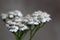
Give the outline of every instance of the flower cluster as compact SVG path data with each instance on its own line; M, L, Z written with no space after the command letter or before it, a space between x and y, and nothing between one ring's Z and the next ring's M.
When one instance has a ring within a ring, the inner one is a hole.
M3 20L5 20L6 24L6 26L9 30L9 31L13 32L17 32L18 30L23 31L29 28L24 24L22 23L23 19L23 15L20 11L16 10L14 11L8 12L8 14L4 14L4 13L1 15Z
M24 15L20 12L22 11L14 10L16 11L11 11L6 14L5 13L1 14L2 19L6 22L6 26L9 30L9 31L13 32L17 32L18 30L22 31L30 29L29 28L27 25L27 24L30 25L39 25L40 23L49 22L51 20L50 15L45 12L39 11L34 12L32 15L28 14L29 15L23 16Z

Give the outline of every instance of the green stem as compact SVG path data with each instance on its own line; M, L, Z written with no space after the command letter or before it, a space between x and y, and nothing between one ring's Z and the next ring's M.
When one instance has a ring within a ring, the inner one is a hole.
M22 40L23 32L19 30L18 29L18 34L19 40ZM20 27L19 26L19 28L20 28Z
M20 31L16 32L17 33L13 32L14 36L15 34L16 40L22 40L22 37L23 35L21 31Z
M45 23L43 23L40 25L35 26L33 30L32 29L33 32L31 38L33 38L37 31L45 25ZM39 28L39 26L40 26L40 27Z
M26 30L22 33L24 33L22 37L24 38L25 36L29 30Z
M13 33L15 36L16 40L19 40L19 38L16 31L16 34L14 31Z
M20 35L20 39L23 40L21 39L25 36L23 35L27 35L25 34L29 31L27 30L23 31L21 31Z
M30 40L32 40L32 30L30 30Z
M29 29L30 27L30 39L28 40L32 40L32 30L30 25Z
M25 34L29 31L27 30L22 31L20 32L20 36L19 39L22 40L25 36L23 35L27 35Z

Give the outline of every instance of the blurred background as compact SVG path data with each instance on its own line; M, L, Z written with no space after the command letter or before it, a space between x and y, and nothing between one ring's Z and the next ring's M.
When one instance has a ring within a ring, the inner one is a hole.
M34 11L38 11L39 10L44 11L50 14L51 14L51 18L53 19L42 28L37 32L33 39L34 40L60 40L60 0L0 0L0 14L3 13L4 13L14 10L18 10L22 11L22 13L26 15L26 14L30 14L34 12ZM8 30L5 26L5 24L1 19L0 17L0 40L15 40L15 39L14 35L10 32ZM29 32L24 39L24 40L28 40L29 38Z

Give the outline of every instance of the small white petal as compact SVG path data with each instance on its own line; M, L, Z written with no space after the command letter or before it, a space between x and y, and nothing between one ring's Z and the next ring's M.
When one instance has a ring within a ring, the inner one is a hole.
M10 28L9 24L6 24L6 27L9 28Z
M18 22L22 21L22 19L21 18L17 18L13 21Z
M38 18L42 13L42 11L37 11L32 14L32 15L34 18Z
M45 19L47 20L48 23L51 19L50 17Z
M21 23L20 23L19 27L20 29L19 30L23 31L28 29L29 28L25 25Z
M10 19L11 18L15 17L13 15L9 15Z
M11 21L13 20L8 20L7 23L10 24L14 24L15 26L16 22Z
M52 19L50 18L45 18L40 21L42 22L48 22Z
M8 20L7 22L9 25L12 21L13 20Z
M22 31L23 31L29 28L26 26L23 27L19 29Z
M46 19L42 19L41 22L46 22Z
M17 32L19 28L17 27L19 26L11 26L11 29L8 30L12 32Z
M8 31L13 32L17 32L17 30L15 29L11 29Z
M16 22L11 22L11 24L16 24Z
M40 23L36 22L35 21L34 25L38 25Z
M24 15L20 12L22 11L15 10L14 12L19 16L22 17Z
M22 21L27 22L28 22L28 19L25 19Z
M33 24L35 22L28 22L28 24Z
M40 23L36 22L32 21L33 22L28 22L28 24L34 25L38 25Z

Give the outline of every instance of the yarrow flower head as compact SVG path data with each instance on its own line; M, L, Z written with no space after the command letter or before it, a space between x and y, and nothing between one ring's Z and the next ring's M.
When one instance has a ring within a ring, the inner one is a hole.
M26 24L32 24L30 25L34 24L32 25L38 25L39 24L39 20L35 19L30 15L28 15L26 16L24 21L28 23Z
M9 30L9 31L13 32L17 32L19 30L23 31L29 28L25 25L22 25L23 19L23 13L22 15L21 11L15 10L16 11L12 11L8 12L8 14L3 13L5 14L1 14L2 19L5 20L6 24L6 26ZM19 25L18 26L18 24L19 24ZM20 29L20 27L21 27L21 28Z
M49 22L51 20L50 15L45 12L43 12L40 17L41 17L41 22Z
M32 16L37 19L41 21L39 22L49 22L51 20L50 15L45 12L39 11L37 11L33 13Z
M17 32L18 30L23 31L29 29L29 26L28 28L27 24L30 25L39 25L42 21L42 23L47 22L49 22L51 20L50 15L45 12L39 11L34 12L32 15L28 14L29 15L23 16L24 15L20 12L22 11L14 10L16 11L12 11L8 12L8 14L3 13L5 14L1 14L2 19L5 20L6 24L6 26L9 30L9 31L13 32Z

